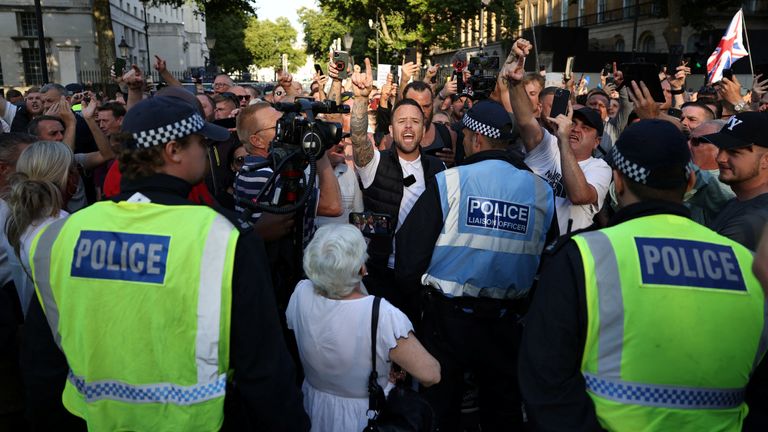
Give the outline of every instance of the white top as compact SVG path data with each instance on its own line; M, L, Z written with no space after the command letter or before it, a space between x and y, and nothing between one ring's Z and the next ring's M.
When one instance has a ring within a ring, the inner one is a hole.
M399 230L414 205L425 189L425 181L423 169L419 155L414 161L407 161L398 157L403 173L403 178L413 175L416 181L408 187L403 186L403 194L399 208L398 221L395 232ZM366 166L362 167L357 166L357 171L365 190L373 183L381 157L379 150L374 148L374 154L372 159ZM388 268L394 268L395 256L395 240L393 236L392 245L392 253L389 258L388 263Z
M312 431L361 432L367 423L368 395L367 383L371 368L371 342L370 337L373 295L351 300L332 300L317 294L311 281L303 280L297 285L286 310L287 326L294 331L305 376L303 387L305 408L312 422ZM388 352L396 346L398 338L406 338L413 330L413 326L406 316L386 300L381 300L377 334L377 368L379 385L386 389L391 365Z
M349 223L349 212L363 212L363 202L362 193L354 169L350 168L346 163L340 163L333 169L338 181L340 189L343 213L337 217L331 217L317 216L316 223L318 227L332 223Z
M594 187L597 193L597 204L575 205L568 199L562 176L561 158L557 138L542 127L543 135L542 142L526 155L524 160L534 173L544 178L554 190L556 208L560 233L562 235L567 233L570 218L572 220L571 231L585 228L591 225L593 217L601 209L612 178L612 170L604 160L592 157L578 163L584 174L587 182Z
M20 252L21 262L14 252L13 247L9 244L5 229L2 230L2 248L7 257L7 269L3 268L3 272L10 271L21 303L22 311L25 316L30 302L35 291L34 284L31 278L31 269L29 255L32 243L35 237L44 227L57 220L68 216L70 214L61 209L57 217L48 217L40 221L34 223L27 227L20 239ZM2 219L4 228L7 220L10 209L5 201L0 200L0 218Z

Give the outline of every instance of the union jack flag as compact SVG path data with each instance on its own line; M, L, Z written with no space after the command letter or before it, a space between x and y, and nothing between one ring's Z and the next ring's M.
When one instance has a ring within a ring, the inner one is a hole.
M735 15L725 33L714 52L712 53L707 62L708 82L713 83L722 80L724 69L729 69L736 60L749 55L742 38L743 32L743 14L741 8Z

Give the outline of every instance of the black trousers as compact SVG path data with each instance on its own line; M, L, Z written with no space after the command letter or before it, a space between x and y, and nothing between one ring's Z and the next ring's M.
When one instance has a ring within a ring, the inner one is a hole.
M384 266L383 267L368 263L367 267L368 271L368 275L363 278L363 282L369 294L384 298L404 313L411 321L414 326L418 326L421 292L420 287L411 287L398 283L395 279L395 275L394 270Z
M478 389L480 421L483 431L508 431L523 430L523 420L520 395L517 380L517 354L522 330L519 321L521 310L516 302L489 299L449 298L430 288L424 292L422 320L418 337L430 353L441 363L442 375L440 384L422 390L423 395L431 404L437 416L441 431L460 431L464 373L469 370L474 373Z

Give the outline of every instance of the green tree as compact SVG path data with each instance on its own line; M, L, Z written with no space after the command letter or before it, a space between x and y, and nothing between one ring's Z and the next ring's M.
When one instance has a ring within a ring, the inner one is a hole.
M262 20L251 18L245 31L245 45L252 54L254 63L257 67L264 68L268 67L281 68L282 64L281 54L288 54L289 71L294 72L305 63L306 57L304 52L293 47L296 42L297 34L286 17L280 17L276 21Z
M253 54L245 45L245 31L251 19L255 17L242 10L231 11L210 9L206 14L206 29L208 37L214 37L216 41L212 54L217 65L227 72L246 71L253 62Z
M369 19L378 20L381 33L380 44L382 55L382 61L392 60L392 53L400 51L407 47L414 47L426 54L432 47L451 48L459 47L460 41L458 36L462 19L471 19L479 14L481 2L474 0L452 0L448 2L435 0L318 0L322 9L340 16L347 17L349 28L354 29L362 27L367 28ZM517 21L515 0L499 0L491 3L487 10L496 14L509 30L515 28ZM369 38L367 44L370 48L376 41ZM375 40L375 33L369 33Z
M306 53L313 56L317 62L323 62L327 58L330 45L334 40L343 36L348 30L348 26L335 12L323 9L317 10L303 7L298 10L299 19L303 26L305 47Z

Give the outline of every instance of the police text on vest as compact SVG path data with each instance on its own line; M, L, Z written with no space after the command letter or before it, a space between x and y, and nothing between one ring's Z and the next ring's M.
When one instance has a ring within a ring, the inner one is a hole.
M471 226L501 230L522 234L527 234L530 211L529 206L494 199L470 196L467 202L467 214L466 225Z
M642 280L644 284L667 285L745 291L746 287L736 256L732 248L728 246L696 241L662 238L639 238L635 239L640 261Z
M102 231L81 231L74 251L71 268L71 276L100 279L120 280L163 284L165 275L170 237L164 236Z

